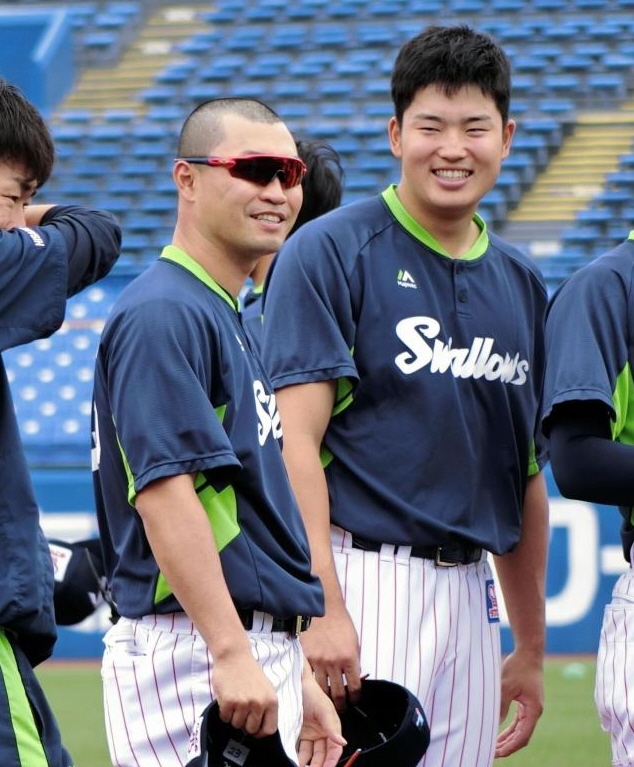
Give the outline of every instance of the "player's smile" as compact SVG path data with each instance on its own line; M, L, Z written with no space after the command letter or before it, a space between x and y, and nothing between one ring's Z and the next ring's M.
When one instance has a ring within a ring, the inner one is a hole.
M512 120L505 126L493 99L474 86L465 86L450 95L434 85L419 90L404 113L400 125L393 117L389 125L389 135L393 154L401 159L402 175L398 187L398 195L408 211L431 233L439 217L470 221L481 199L493 186L498 176L502 159L508 155L515 125Z
M274 224L281 224L286 220L286 216L280 213L262 213L260 214L254 214L253 217L257 220L262 222L266 222Z
M472 175L472 172L467 170L451 169L437 169L432 172L440 179L448 181L460 181L464 180Z

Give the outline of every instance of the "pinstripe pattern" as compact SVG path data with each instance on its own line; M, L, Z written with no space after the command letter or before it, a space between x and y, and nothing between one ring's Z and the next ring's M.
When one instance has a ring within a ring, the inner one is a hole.
M205 644L185 614L170 614L133 620L123 618L106 633L102 669L106 730L112 764L118 767L181 767L186 764L191 733L197 718L214 697L212 680L213 662ZM302 720L301 677L303 658L299 641L279 632L269 633L271 617L256 612L253 630L248 633L254 656L277 691L279 702L278 725L282 742L290 757L296 761L296 743Z
M447 568L436 567L432 561L409 557L409 547L383 546L380 553L350 548L350 535L334 525L331 529L335 562L347 607L358 631L361 647L361 670L374 678L385 678L408 687L421 701L430 723L431 743L420 767L488 767L492 764L499 723L501 666L499 624L488 622L486 608L486 581L492 579L492 572L486 559L477 564Z
M634 573L630 570L620 576L613 589L611 602L605 607L598 651L595 687L595 701L602 728L611 735L612 763L615 767L631 767L634 763L634 650L631 643L634 639Z

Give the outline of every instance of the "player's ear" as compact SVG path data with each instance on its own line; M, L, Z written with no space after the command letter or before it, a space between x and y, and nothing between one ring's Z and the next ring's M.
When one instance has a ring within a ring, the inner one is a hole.
M175 160L172 172L172 176L179 194L188 197L193 193L193 188L195 180L195 170L191 164L183 160Z
M395 116L392 116L388 123L388 135L391 152L396 158L400 158L402 153L401 144L401 125Z
M505 158L509 155L513 136L514 136L516 128L516 124L515 120L509 119L503 129L503 138L502 157Z

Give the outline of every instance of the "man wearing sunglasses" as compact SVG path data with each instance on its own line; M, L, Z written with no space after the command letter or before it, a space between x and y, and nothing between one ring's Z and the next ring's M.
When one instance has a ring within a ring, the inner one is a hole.
M298 636L323 609L322 585L311 572L306 533L286 475L280 449L281 431L274 393L258 359L253 356L239 317L237 295L260 257L278 250L294 223L303 199L301 184L305 169L288 128L268 106L251 99L219 99L201 104L185 119L172 174L178 193L178 214L173 238L158 260L123 291L104 328L96 362L93 422L93 462L97 511L107 579L120 619L106 634L102 670L108 742L113 763L122 767L159 762L164 767L186 763L196 719L215 698L222 720L257 737L278 732L289 758L303 766L334 767L342 751L340 724L333 704L315 682L302 654Z
M339 206L341 202L343 190L343 170L339 155L333 147L323 141L303 139L297 141L298 154L306 166L306 172L302 180L303 200L300 212L290 232L289 236L309 221ZM265 281L276 254L274 253L260 259L251 274L252 286L241 299L243 307L242 321L253 348L259 351L261 343L263 296Z

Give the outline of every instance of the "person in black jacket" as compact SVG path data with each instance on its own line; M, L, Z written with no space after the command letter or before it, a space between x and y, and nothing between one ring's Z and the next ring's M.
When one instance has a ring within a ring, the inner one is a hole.
M63 322L67 298L108 274L120 253L121 229L111 214L76 206L32 205L32 198L52 173L55 156L52 136L37 108L13 85L0 78L0 351L51 335ZM21 441L5 368L0 358L0 676L0 764L6 767L71 767L72 759L62 744L59 729L32 668L50 656L57 636L53 602L53 570L49 546L39 524L39 512Z

